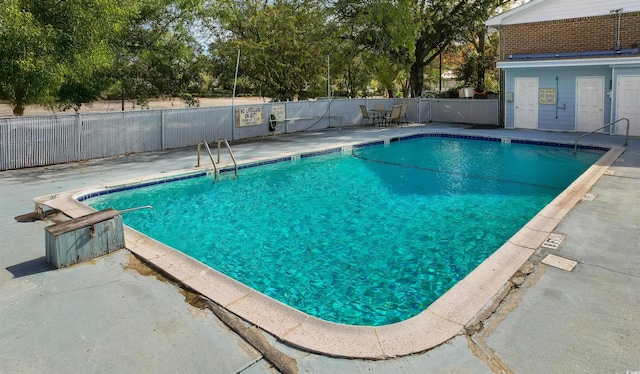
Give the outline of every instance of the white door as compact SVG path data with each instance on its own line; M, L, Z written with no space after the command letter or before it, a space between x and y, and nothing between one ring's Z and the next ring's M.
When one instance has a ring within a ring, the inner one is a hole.
M538 78L515 78L515 115L514 124L516 128L521 128L536 129L538 126Z
M604 77L577 77L577 84L576 113L576 131L587 132L593 131L604 126Z
M617 119L622 118L628 118L630 122L630 127L629 134L635 136L640 136L640 76L619 76L617 83L618 88L616 96L617 100ZM626 131L626 121L621 121L616 126L616 135L624 135Z

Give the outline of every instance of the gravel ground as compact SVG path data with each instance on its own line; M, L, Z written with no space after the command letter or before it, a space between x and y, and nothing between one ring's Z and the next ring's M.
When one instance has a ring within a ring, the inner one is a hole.
M232 103L236 105L242 105L269 102L270 98L256 97L236 97L235 99L229 98L200 98L200 107L221 106L230 106ZM99 101L91 104L83 105L80 111L82 113L100 112L121 111L121 101ZM165 100L159 99L150 100L148 109L180 108L188 107L180 98L174 98ZM50 109L40 106L30 105L25 108L24 115L30 116L37 115L44 115L53 114ZM0 116L13 116L12 111L12 107L5 101L0 101ZM140 110L141 108L128 100L125 104L125 110ZM71 109L63 113L73 113L75 112Z

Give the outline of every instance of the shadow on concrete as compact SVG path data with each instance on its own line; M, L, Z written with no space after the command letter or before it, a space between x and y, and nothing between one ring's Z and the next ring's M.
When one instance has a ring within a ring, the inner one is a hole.
M53 266L47 263L45 256L44 256L18 264L7 267L6 270L13 274L14 278L18 278L35 274L46 272L52 270L56 270Z

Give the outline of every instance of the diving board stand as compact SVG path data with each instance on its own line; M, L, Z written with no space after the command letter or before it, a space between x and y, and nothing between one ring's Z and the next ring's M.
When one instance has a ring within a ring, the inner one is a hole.
M152 208L148 206L119 211L110 208L49 226L45 228L46 261L57 268L69 266L73 264L90 260L110 253L125 247L122 213L143 208Z

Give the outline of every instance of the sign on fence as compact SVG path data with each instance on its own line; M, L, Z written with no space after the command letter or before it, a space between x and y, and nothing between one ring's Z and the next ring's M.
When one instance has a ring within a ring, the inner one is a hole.
M236 127L255 126L261 125L264 123L263 116L264 111L262 106L257 107L252 107L236 108Z
M274 105L273 104L271 113L275 116L275 120L279 122L283 121L286 117L285 109L285 105L280 104L278 105Z

